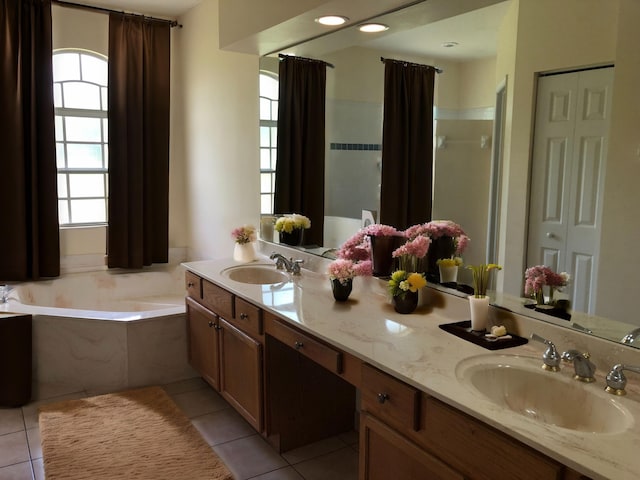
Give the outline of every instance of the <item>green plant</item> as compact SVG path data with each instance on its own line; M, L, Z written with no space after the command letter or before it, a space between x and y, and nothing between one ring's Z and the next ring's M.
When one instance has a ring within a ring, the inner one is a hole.
M473 277L474 297L479 298L487 295L486 294L489 278L489 273L493 270L501 270L502 266L495 264L482 264L478 265L470 265L466 267L472 271Z

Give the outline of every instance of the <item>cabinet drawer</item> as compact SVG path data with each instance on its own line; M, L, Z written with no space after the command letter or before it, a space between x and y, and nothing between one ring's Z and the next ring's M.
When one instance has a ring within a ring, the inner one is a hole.
M287 326L277 320L269 322L269 334L283 343L295 349L300 353L316 363L334 373L341 374L343 369L342 360L342 353L316 340L309 336Z
M200 277L193 273L188 270L185 274L185 280L186 296L194 298L200 300L202 297L202 282Z
M215 313L227 320L233 318L233 295L227 291L206 280L202 280L202 303L209 308Z
M260 336L263 334L262 313L261 309L250 303L240 298L235 297L235 316L232 318L227 318L227 321L246 333L256 336Z
M386 422L387 424L400 430L406 429L419 430L419 407L420 391L369 365L363 364L361 394L362 410L370 413Z

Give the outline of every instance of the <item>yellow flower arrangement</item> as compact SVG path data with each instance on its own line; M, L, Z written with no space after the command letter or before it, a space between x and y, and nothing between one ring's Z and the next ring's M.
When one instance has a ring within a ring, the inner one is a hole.
M416 292L427 285L426 279L422 273L411 272L407 272L403 270L397 270L392 275L388 283L388 290L391 296L395 297L398 296L404 297L407 291Z
M297 214L290 214L278 218L275 224L275 230L279 232L291 233L295 229L306 229L310 228L311 224L309 218L303 215Z
M463 262L461 257L453 257L449 258L446 258L438 259L436 263L441 266L444 267L449 267L460 266L464 263Z
M499 265L495 264L483 264L479 265L471 265L466 267L472 270L473 276L474 297L478 298L486 296L486 292L488 284L489 277L489 273L493 270L500 270L503 268Z

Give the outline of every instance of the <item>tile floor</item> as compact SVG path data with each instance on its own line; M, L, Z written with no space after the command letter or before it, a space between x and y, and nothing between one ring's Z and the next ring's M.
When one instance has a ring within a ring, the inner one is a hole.
M214 391L199 378L195 378L162 386L191 420L207 442L228 466L237 480L251 479L258 480L331 480L357 480L357 434L353 432L328 439L280 455L260 436ZM44 480L44 474L38 422L38 406L48 402L90 396L96 394L91 392L78 392L41 401L33 402L21 408L9 409L0 409L0 480Z

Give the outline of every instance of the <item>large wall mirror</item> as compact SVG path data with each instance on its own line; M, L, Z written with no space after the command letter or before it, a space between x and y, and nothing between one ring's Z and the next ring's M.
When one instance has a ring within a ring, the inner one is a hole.
M373 19L391 28L379 34L361 33L353 26L261 58L261 71L278 72L278 53L292 54L325 60L336 67L327 71L325 235L317 254L338 246L362 224L363 211L378 211L382 136L384 66L379 57L393 58L439 66L443 71L436 79L434 159L433 219L451 219L461 224L473 240L465 255L466 263L481 263L490 255L503 266L494 302L517 312L571 328L586 329L594 335L618 341L640 324L633 308L636 265L640 265L640 251L633 242L640 237L640 224L631 217L640 193L631 180L640 176L640 141L636 133L640 120L640 101L634 85L640 84L640 57L632 46L640 42L635 26L640 19L640 7L636 0L528 0L449 2L445 0L429 0ZM529 200L538 77L547 75L614 65L613 94L606 97L610 111L608 140L603 146L606 162L598 166L600 199L592 207L598 211L599 242L596 254L597 281L572 287L593 290L593 303L580 312L574 310L571 321L560 320L522 308L521 292L527 259Z

